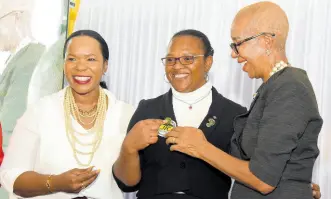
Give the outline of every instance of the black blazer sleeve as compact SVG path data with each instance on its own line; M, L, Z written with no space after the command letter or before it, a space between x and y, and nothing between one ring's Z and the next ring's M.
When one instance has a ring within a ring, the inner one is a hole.
M133 128L135 124L142 120L146 119L145 113L147 108L146 104L146 100L141 100L139 103L137 110L135 112L132 117L130 121L127 129L127 133L129 133L132 128ZM113 176L119 188L124 192L134 192L138 190L139 190L139 182L137 185L133 186L128 186L126 185L115 176L114 171L113 172ZM142 155L143 151L139 151L140 161L140 166L141 170L143 168L143 164Z

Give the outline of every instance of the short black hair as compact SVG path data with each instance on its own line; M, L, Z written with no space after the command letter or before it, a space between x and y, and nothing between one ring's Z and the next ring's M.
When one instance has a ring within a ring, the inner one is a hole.
M173 40L175 37L182 36L191 36L199 38L202 42L204 46L205 53L204 56L206 57L215 55L214 54L214 49L212 47L210 42L208 38L205 34L200 31L193 29L185 29L187 30L182 30L174 34L172 38Z
M108 89L108 87L105 81L101 81L100 84L101 88L106 89Z
M63 57L65 57L66 52L68 43L72 38L80 36L88 36L92 38L93 38L99 42L101 49L102 54L104 61L108 61L109 59L109 51L107 43L101 35L95 31L91 30L78 30L70 35L66 40L64 46L63 53Z

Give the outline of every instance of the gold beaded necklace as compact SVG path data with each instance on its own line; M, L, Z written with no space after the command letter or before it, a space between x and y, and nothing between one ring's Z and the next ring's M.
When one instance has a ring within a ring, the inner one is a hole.
M65 121L67 138L71 146L77 163L81 166L85 167L90 166L93 159L94 155L100 144L102 139L104 122L106 116L107 108L107 97L104 91L100 86L99 91L99 95L98 102L96 108L95 116L93 116L92 122L87 124L91 124L95 122L92 128L88 130L87 129L88 133L82 133L75 130L73 128L71 116L79 123L87 125L80 119L79 110L76 103L72 93L72 88L68 87L65 92L64 101ZM82 142L76 134L83 136L94 134L94 138L92 142L88 143ZM89 152L83 152L77 149L77 145L84 146L89 146L93 149ZM78 154L83 155L89 156L88 163L83 163L78 159Z

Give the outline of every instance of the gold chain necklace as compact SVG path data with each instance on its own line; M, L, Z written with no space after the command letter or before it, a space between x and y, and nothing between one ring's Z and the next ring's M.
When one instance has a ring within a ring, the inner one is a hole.
M174 95L172 96L179 101L180 101L190 106L188 107L191 111L192 109L194 104L195 104L201 101L207 97L209 96L209 95L212 91L211 90L207 93L208 94L200 98L192 103L189 103L185 101L180 99Z
M86 111L82 110L79 108L78 109L79 116L83 117L84 118L90 118L95 116L96 114L97 106L95 106L90 110Z
M77 163L81 166L85 167L90 166L93 159L94 155L100 144L102 139L104 122L106 116L107 106L107 97L104 91L100 86L99 91L99 96L95 116L90 124L95 122L93 127L86 133L77 132L77 131L73 129L71 114L75 120L84 124L79 117L79 111L72 93L72 88L68 87L65 92L64 103L65 118L66 132L68 140L71 146ZM76 134L81 136L94 135L94 139L90 143L86 143L82 142ZM92 147L91 152L83 152L77 149L77 146L88 146ZM83 163L78 159L78 154L83 155L89 156L88 163ZM75 117L77 113L78 117Z
M71 112L77 121L78 121L82 124L87 125L89 125L95 122L97 117L97 109L94 115L92 116L93 118L91 121L91 122L86 123L82 120L80 116L85 117L80 114L79 109L73 97L71 89L70 90L71 94L69 95L70 101L71 102L70 105ZM76 115L76 113L78 113L77 118L75 117ZM98 102L99 104L100 95L99 96ZM98 105L98 104L97 104L96 109Z

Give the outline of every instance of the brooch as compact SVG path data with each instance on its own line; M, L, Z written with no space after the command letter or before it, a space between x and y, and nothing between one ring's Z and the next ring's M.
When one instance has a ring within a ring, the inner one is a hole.
M176 122L171 119L170 117L166 117L165 120L167 121L166 123L161 125L158 130L158 135L162 137L166 137L164 136L175 127L176 127Z
M208 123L206 123L206 125L208 128L215 125L216 121L214 120L218 118L215 116L212 117L214 118L210 118L208 119Z

